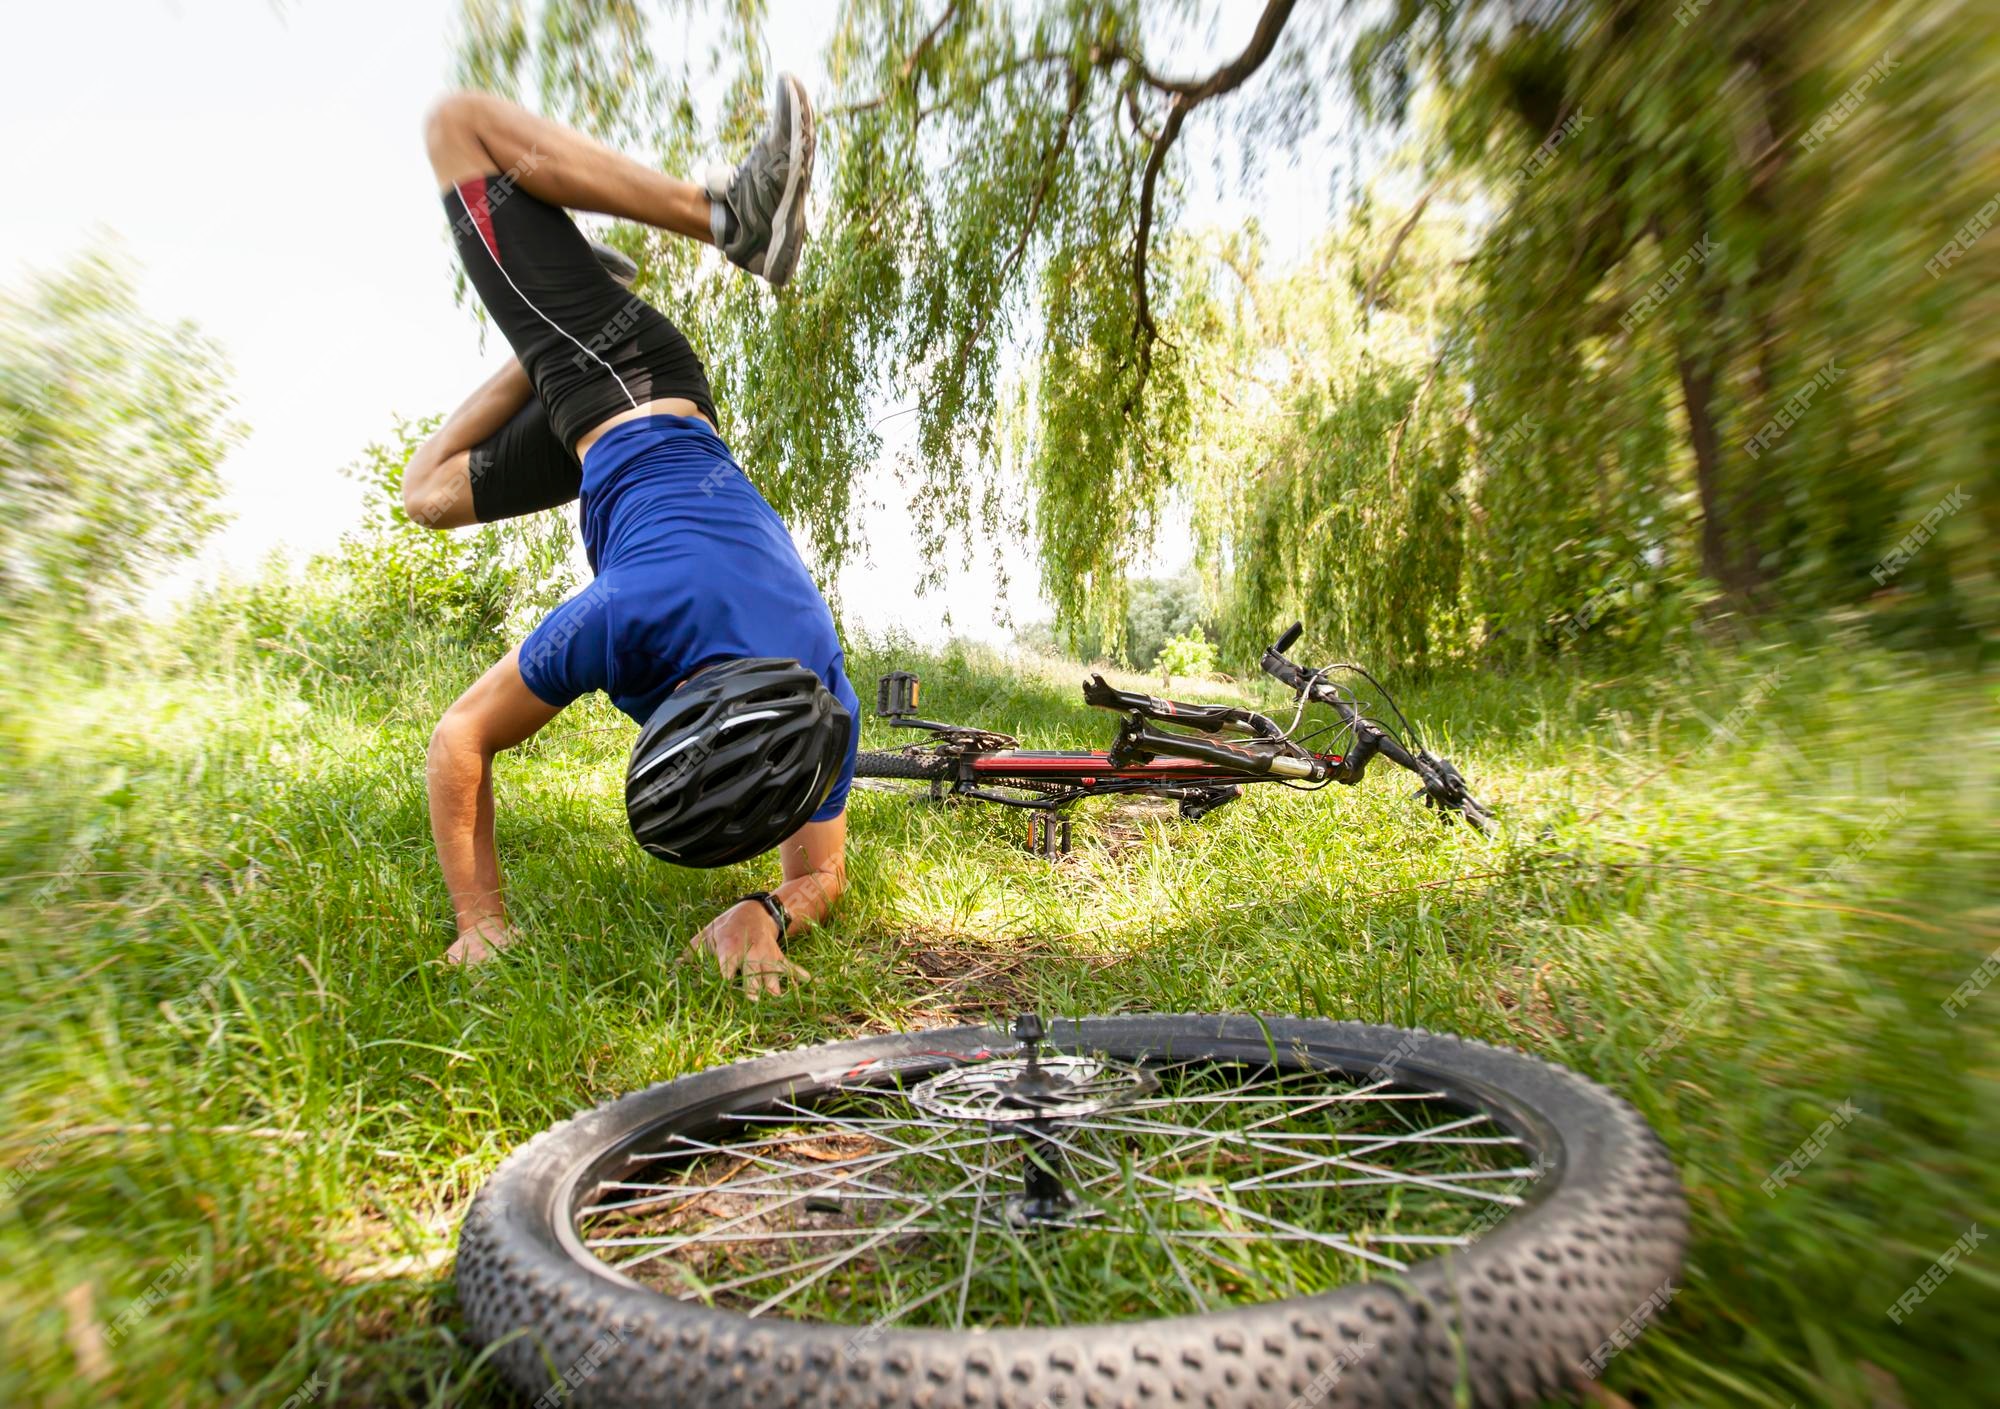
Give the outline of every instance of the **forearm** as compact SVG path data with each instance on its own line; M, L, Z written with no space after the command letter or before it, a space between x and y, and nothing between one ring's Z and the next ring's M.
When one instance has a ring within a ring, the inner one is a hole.
M478 446L500 430L533 394L533 386L526 372L517 359L510 356L496 373L472 392L446 419L431 439L440 446L445 457Z
M780 857L785 879L775 891L793 920L784 938L795 937L828 918L846 888L844 849L846 822L844 814L828 823L809 823L780 846Z
M492 756L450 729L441 726L432 738L427 764L430 819L438 858L454 908L460 934L487 920L505 920L494 834Z
M779 885L773 893L780 899L791 918L791 924L784 938L795 938L829 917L845 888L844 864L837 859L828 867L788 879Z

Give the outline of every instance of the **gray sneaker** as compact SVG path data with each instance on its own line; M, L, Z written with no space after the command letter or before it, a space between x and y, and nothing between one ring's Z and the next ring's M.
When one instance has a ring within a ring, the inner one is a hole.
M805 236L805 205L810 183L815 145L811 107L803 84L794 74L780 74L774 97L770 124L741 164L733 169L721 165L709 168L702 183L714 202L711 221L716 242L733 262L779 287L787 282L794 271Z

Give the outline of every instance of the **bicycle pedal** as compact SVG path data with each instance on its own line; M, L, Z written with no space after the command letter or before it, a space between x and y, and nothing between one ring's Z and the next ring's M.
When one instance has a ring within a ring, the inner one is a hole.
M920 682L918 675L905 671L892 671L878 678L876 713L881 718L896 719L914 716L919 706Z
M1071 852L1071 824L1069 819L1054 816L1044 812L1032 812L1029 816L1026 850L1053 862Z

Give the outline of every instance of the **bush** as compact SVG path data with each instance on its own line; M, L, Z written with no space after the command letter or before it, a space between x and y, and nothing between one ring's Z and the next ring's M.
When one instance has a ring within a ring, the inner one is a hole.
M56 274L37 277L26 295L0 294L0 565L0 610L9 624L88 625L95 636L126 620L156 572L192 556L221 522L219 463L244 432L230 413L227 367L220 350L191 323L161 324L139 310L130 271L112 256L94 250Z
M345 681L400 677L443 650L497 657L575 584L567 516L560 510L454 532L437 532L411 522L402 508L402 478L408 460L438 420L399 420L387 440L369 445L345 473L365 486L364 518L336 553L317 555L297 569L276 557L251 582L220 585L189 603L179 635L192 659L250 651L307 682L324 674Z
M1170 687L1174 676L1193 677L1211 675L1217 668L1216 649L1197 624L1188 634L1171 637L1157 654L1157 665L1161 672L1163 688Z

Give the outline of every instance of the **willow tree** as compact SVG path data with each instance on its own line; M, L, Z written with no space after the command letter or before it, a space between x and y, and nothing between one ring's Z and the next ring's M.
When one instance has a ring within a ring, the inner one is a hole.
M1989 141L1995 46L1970 5L1895 0L1870 6L1634 5L1623 0L1404 4L1354 51L1351 76L1377 118L1416 135L1435 182L1470 181L1489 190L1495 214L1474 252L1458 370L1489 433L1472 554L1482 579L1472 593L1495 630L1520 633L1544 626L1638 561L1664 580L1704 581L1741 612L1851 604L1888 596L1875 564L1961 486L1986 505L1945 524L1930 552L1887 590L1960 624L1994 609L1991 483L2000 369L1989 332L1996 311L1993 244L1944 261L2000 190Z
M778 298L637 230L618 235L647 267L645 289L684 313L709 361L732 443L774 503L811 535L824 571L856 548L853 482L881 448L870 408L909 406L917 427L905 473L934 562L975 519L1028 529L1040 550L1044 585L1065 622L1115 614L1126 568L1174 480L1190 428L1192 338L1185 324L1185 180L1193 138L1248 170L1285 155L1315 113L1314 86L1333 64L1330 32L1289 0L1252 7L1177 5L1169 16L1143 16L1138 0L1061 0L1040 6L989 0L852 0L840 10L827 56L831 90L820 95L820 230L794 284ZM467 82L531 98L557 115L678 169L749 140L768 86L761 45L762 6L645 8L625 0L470 0L460 72ZM693 94L723 89L721 123L704 128ZM668 33L705 35L698 52L666 53Z
M856 478L881 450L873 414L904 406L917 421L905 474L934 563L975 519L1029 534L1060 621L1073 629L1115 620L1126 570L1170 503L1193 510L1203 563L1237 655L1289 611L1310 610L1351 646L1401 657L1561 646L1604 601L1744 610L1913 603L1941 623L1991 618L2000 597L1991 559L2000 371L1991 343L2000 237L1977 239L2000 184L1984 134L1996 49L1966 1L1890 0L1869 7L1566 0L1397 0L1383 7L1092 0L846 0L834 25L821 104L820 232L800 278L779 298L678 243L619 233L709 358L733 444L774 503L809 533L829 574L857 548ZM749 141L765 96L761 8L602 0L468 0L464 78L522 96L675 170ZM1192 153L1255 170L1295 153L1314 115L1353 96L1373 137L1401 150L1301 272L1269 271L1246 233L1189 229ZM1919 529L1925 546L1889 579L1870 571ZM1976 504L1935 525L1937 504Z

